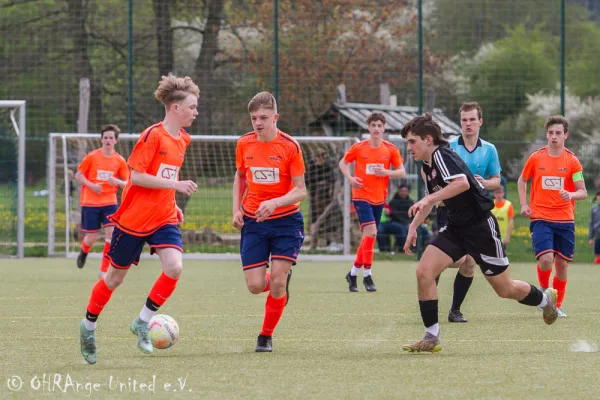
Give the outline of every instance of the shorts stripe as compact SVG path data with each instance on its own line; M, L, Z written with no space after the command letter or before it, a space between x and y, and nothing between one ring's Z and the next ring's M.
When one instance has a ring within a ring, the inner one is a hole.
M119 269L129 269L130 266L121 266L116 264L108 254L106 256L109 260L111 265L116 268Z
M181 247L174 244L160 244L158 245L152 245L150 246L150 250L162 248L173 248L178 250L183 253L183 249Z
M272 254L271 259L282 259L292 261L296 261L296 259L295 258L281 255L273 255Z
M541 256L547 253L552 253L555 251L551 249L546 249L548 250L541 251L540 253L536 254L535 258L537 259Z
M558 251L555 250L554 252L557 254L562 258L567 261L571 261L574 259L567 257Z
M98 233L100 230L101 229L91 230L81 229L82 232L91 233Z
M264 266L268 265L268 261L263 261L258 263L247 265L248 266L243 266L243 270L247 270Z
M502 243L498 237L497 238L497 233L495 227L495 223L494 219L491 217L487 219L492 235L493 238L495 242L496 248L496 254L497 258L502 258Z

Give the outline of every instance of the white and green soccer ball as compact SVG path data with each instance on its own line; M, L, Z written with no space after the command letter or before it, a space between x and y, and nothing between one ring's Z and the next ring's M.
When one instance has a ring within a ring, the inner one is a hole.
M166 349L172 347L179 339L179 328L177 322L170 316L162 314L153 316L148 325L150 339L153 347L157 349Z

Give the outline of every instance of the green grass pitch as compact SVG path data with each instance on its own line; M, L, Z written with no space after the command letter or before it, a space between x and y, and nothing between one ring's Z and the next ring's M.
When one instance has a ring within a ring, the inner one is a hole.
M415 262L376 262L373 275L379 291L367 294L361 282L358 293L349 293L344 278L350 264L301 262L295 267L291 285L291 300L273 337L274 353L254 353L256 338L262 323L265 295L252 295L247 291L239 262L186 261L179 287L160 312L173 316L180 324L181 340L173 348L144 355L137 349L135 337L129 332L129 323L139 312L160 269L158 260L146 260L132 269L100 317L97 334L99 350L97 365L87 365L80 355L78 329L100 261L91 259L83 270L76 269L75 260L55 259L4 260L0 266L0 399L43 398L150 398L140 392L140 383L151 384L153 399L448 399L523 399L598 398L600 390L600 353L571 352L570 347L579 340L600 344L600 318L598 286L600 267L579 263L571 265L565 305L568 317L546 327L539 311L512 301L497 298L479 271L463 308L468 324L450 324L445 320L450 304L455 270L446 270L440 282L440 316L443 351L438 354L411 355L400 350L402 345L422 338L423 332L416 295ZM537 283L534 264L514 264L511 268L513 277Z

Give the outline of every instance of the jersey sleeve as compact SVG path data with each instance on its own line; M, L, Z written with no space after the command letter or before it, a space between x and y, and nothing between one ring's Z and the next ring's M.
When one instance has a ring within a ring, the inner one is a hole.
M522 175L525 180L528 180L532 178L535 170L535 159L534 155L531 155L527 160L524 166L522 171Z
M89 154L84 157L84 158L78 167L78 171L80 171L87 179L92 163L91 156L90 158Z
M488 162L487 169L488 178L494 176L498 175L501 173L502 169L499 160L499 158L497 150L495 146L492 146L489 154L489 158Z
M242 172L243 174L246 170L246 166L244 162L242 144L238 141L236 145L236 168L237 170Z
M508 217L509 219L513 219L514 217L514 209L512 204L509 205L508 213Z
M358 146L357 145L359 144L353 144L355 145L351 146L344 156L344 160L348 163L351 163L355 161L357 157Z
M572 157L571 166L571 171L573 182L575 182L583 180L583 168L580 162L577 157Z
M448 183L457 178L461 177L466 177L465 168L467 168L465 164L461 166L457 160L458 156L455 152L456 158L447 153L443 153L440 151L436 151L433 155L434 162L443 180Z
M299 145L297 150L294 151L290 159L290 176L293 177L300 176L305 174L305 166L302 152Z
M128 166L135 171L142 173L146 173L152 161L159 150L160 146L157 134L154 134L150 133L141 135L132 152L128 160Z
M392 151L391 160L390 160L392 165L396 168L398 168L402 165L404 161L398 149L394 146Z
M121 179L126 181L129 180L130 175L130 171L128 166L125 160L121 158L120 166L118 171L118 175Z

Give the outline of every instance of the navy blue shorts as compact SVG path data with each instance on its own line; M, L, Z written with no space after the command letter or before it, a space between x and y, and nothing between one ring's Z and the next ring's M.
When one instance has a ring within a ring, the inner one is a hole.
M555 223L539 220L530 223L530 229L536 260L542 255L551 252L557 254L564 259L568 261L572 261L575 247L575 242L574 223Z
M254 219L244 216L244 225L241 231L240 253L244 270L260 267L268 265L270 259L281 259L291 261L294 266L304 239L304 221L301 213L299 212L284 217L266 220L259 223Z
M366 225L375 223L377 229L380 222L383 209L383 204L379 205L373 205L365 201L353 201L354 206L358 217L361 229Z
M103 224L104 227L115 225L109 221L108 217L116 212L119 206L115 204L116 205L112 205L100 207L95 207L81 206L81 218L82 216L81 224L83 232L98 232Z
M116 226L114 230L109 251L107 255L111 263L115 268L124 269L128 269L132 263L137 265L145 243L150 244L150 254L153 254L157 248L175 248L183 253L183 246L180 232L176 225L169 224L163 226L153 233L147 236L136 236L123 232Z
M596 255L600 254L600 239L596 239L594 243L594 252Z

